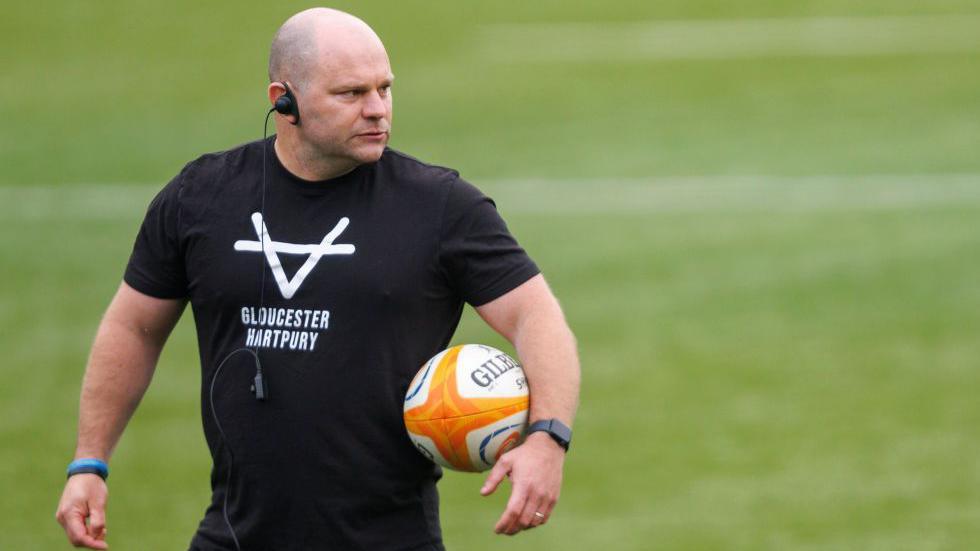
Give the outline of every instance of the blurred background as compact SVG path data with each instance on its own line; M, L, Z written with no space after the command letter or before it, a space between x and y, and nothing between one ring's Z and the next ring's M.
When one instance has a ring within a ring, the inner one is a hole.
M980 540L980 0L750 1L335 2L373 25L386 43L396 73L393 146L432 163L452 166L496 199L511 228L548 276L580 341L583 370L582 400L560 504L549 526L511 539L491 534L508 494L480 498L481 476L449 473L440 484L445 541L453 550L606 549L976 549ZM74 446L80 379L99 318L119 282L147 202L189 159L261 137L268 45L279 24L308 3L170 2L76 0L5 5L0 25L0 268L0 374L0 549L60 549L69 547L53 516ZM200 374L191 317L186 314L162 357L154 382L113 456L108 538L113 549L185 549L208 502L209 459L201 430L198 397ZM512 350L468 312L454 342L484 342Z

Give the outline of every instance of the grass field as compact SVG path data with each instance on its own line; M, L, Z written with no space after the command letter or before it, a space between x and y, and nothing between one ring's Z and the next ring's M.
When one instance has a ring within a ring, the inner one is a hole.
M430 161L453 166L496 198L512 229L546 272L579 338L583 365L582 401L561 501L550 526L510 539L491 534L507 496L479 497L480 476L449 474L440 484L445 541L453 550L976 549L980 542L980 40L963 29L980 16L978 1L742 2L498 2L488 5L423 2L339 2L375 26L390 49L396 78L393 146ZM0 549L68 549L53 515L73 448L80 378L99 317L118 283L145 205L159 187L193 156L260 137L267 42L280 22L304 4L78 2L5 7L0 98L0 265L6 281L0 293L0 349L4 355L0 398ZM185 316L164 353L154 381L113 458L108 537L113 549L184 549L207 503L209 459L200 427L197 353L190 316ZM468 312L454 342L503 343ZM658 40L668 31L683 45L665 49ZM779 37L788 28L809 38Z

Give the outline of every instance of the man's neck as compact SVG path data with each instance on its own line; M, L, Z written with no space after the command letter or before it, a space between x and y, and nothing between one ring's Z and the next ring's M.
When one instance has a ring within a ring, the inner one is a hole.
M323 158L298 141L280 133L276 137L274 144L274 150L281 164L292 174L304 180L313 181L320 181L339 177L352 171L357 165L350 161L343 162L337 159Z

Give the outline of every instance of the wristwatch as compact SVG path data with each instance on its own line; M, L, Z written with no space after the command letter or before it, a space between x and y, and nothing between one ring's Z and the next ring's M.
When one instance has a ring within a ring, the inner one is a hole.
M528 428L527 432L528 436L532 433L540 431L547 432L552 439L553 439L567 452L569 448L572 436L572 429L557 419L549 419L545 420L540 420L531 424Z

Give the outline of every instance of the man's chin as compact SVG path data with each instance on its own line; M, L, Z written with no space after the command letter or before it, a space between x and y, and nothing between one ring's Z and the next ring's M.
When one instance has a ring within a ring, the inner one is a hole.
M361 163L369 163L378 161L383 154L387 141L386 141L359 147L355 154L355 158Z

